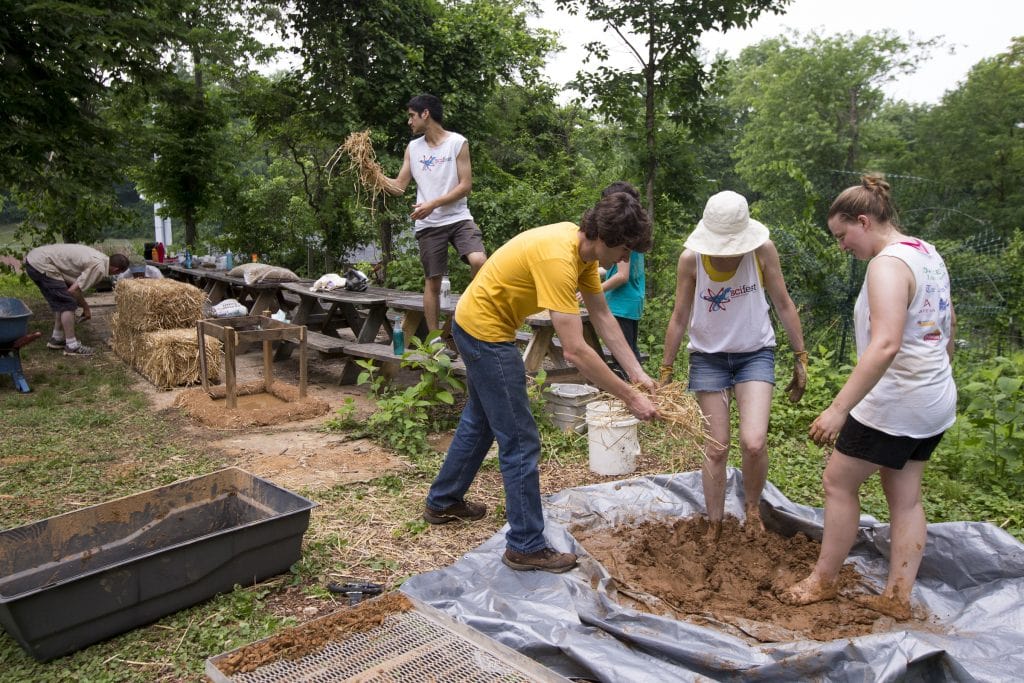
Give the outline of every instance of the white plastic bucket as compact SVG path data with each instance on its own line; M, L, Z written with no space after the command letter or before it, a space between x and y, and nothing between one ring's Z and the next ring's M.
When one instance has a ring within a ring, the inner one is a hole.
M632 473L636 468L636 458L640 451L636 427L638 420L626 411L624 405L619 401L597 401L587 404L586 413L588 430L589 468L595 473L603 475L619 475Z

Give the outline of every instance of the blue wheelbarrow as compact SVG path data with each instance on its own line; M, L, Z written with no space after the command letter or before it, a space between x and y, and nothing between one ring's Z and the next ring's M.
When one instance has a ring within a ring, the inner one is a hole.
M16 389L24 394L31 391L22 371L20 349L40 337L42 332L28 333L28 321L32 314L30 309L20 299L9 297L1 297L0 302L0 374L6 374L10 375Z

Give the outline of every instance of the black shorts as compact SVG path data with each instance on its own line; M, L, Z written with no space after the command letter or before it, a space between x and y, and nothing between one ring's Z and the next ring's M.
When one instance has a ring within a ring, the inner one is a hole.
M473 220L469 219L450 224L426 228L414 233L419 245L421 263L427 278L444 276L447 272L448 264L448 243L452 244L464 262L468 262L466 256L471 253L484 251L482 232Z
M908 461L927 461L941 440L944 432L922 439L904 436L894 436L867 426L848 416L847 420L840 432L835 445L836 450L848 456L867 461L880 466L900 471Z
M52 311L57 314L66 311L77 311L79 303L69 291L68 286L64 281L49 277L39 271L26 261L24 265L26 274L30 277L40 290Z

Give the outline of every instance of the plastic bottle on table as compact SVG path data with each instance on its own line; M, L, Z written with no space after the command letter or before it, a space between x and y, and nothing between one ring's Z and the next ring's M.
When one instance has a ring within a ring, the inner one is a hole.
M402 327L403 323L403 319L399 317L393 322L393 353L397 356L403 355L405 351L404 332Z
M440 291L440 305L443 309L449 307L451 302L450 295L450 281L447 275L442 277Z
M229 248L225 254L225 267L227 271L233 269L233 253Z

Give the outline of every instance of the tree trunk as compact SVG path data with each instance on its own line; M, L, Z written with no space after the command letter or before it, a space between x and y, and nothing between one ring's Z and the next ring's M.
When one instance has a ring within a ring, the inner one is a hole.
M644 70L645 84L645 126L647 157L646 166L645 190L648 216L653 225L654 219L654 188L657 169L655 122L655 73L654 60L655 56L653 44L649 48L648 64Z

